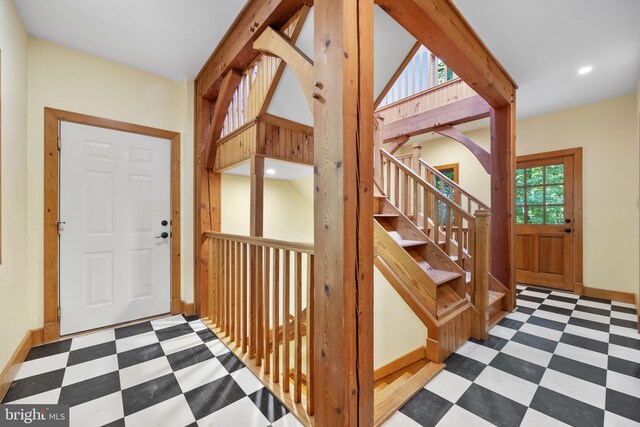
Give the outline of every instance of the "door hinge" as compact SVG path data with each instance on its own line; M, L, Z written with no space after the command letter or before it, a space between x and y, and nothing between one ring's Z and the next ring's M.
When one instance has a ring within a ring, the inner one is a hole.
M58 137L57 142L57 146L58 150L61 150L61 139L62 138Z
M64 230L64 224L66 224L66 222L58 221L57 224L57 230L59 235L62 233L60 232Z
M57 320L59 321L61 318L61 309L62 308L58 307L57 312Z

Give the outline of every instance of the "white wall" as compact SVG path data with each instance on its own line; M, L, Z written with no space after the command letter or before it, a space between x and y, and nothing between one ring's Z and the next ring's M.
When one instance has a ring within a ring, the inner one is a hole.
M638 199L639 193L638 112L635 93L629 95L518 121L516 125L517 155L523 155L583 146L584 281L584 286L627 292L637 292L640 279L638 268L640 254L638 245L639 227ZM460 184L485 202L490 203L490 178L469 151L453 140L442 138L423 143L422 156L430 164L460 163ZM465 134L489 151L490 135L488 127ZM423 140L425 136L413 138L408 144Z
M32 268L27 251L27 160L27 57L28 37L12 1L8 0L0 0L1 102L1 135L0 139L1 177L1 242L2 257L0 269L0 371L1 371L30 327L28 315L30 301L27 290L27 271Z
M193 85L186 82L178 82L36 38L30 38L28 54L28 139L27 148L28 186L28 251L30 263L28 271L29 318L31 328L42 327L43 319L43 148L44 108L49 107L174 131L181 133L181 214L182 250L181 263L183 299L191 302L193 298L192 246L193 230L192 178L193 174Z

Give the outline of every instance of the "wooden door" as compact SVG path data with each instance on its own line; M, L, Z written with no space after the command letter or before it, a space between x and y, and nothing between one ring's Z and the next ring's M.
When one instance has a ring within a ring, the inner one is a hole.
M171 266L170 140L67 122L61 122L60 179L60 333L64 335L170 312Z
M573 291L576 285L581 285L582 252L581 149L576 149L518 157L516 175L516 278L519 283L540 285Z

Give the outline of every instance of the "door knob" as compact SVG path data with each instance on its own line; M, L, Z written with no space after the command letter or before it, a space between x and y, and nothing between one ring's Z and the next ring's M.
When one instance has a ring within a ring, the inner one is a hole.
M574 230L570 228L566 228L562 230L566 233L570 233Z
M563 221L568 224L572 222L572 220L568 218Z
M166 220L162 220L161 223L162 226L166 226L168 225L168 221Z
M166 232L162 232L160 236L156 236L155 238L160 238L165 239L169 237L169 234Z

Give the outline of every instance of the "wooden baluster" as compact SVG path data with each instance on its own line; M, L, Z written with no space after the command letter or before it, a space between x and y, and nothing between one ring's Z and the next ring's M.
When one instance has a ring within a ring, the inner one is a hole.
M395 206L399 209L401 209L400 202L400 187L399 189L400 183L400 170L395 164L394 167L394 194Z
M216 272L215 265L216 260L215 249L215 240L212 238L208 238L207 241L208 256L207 263L208 271L207 269L208 277L208 281L209 287L207 291L207 304L207 310L212 321L215 322L215 301L216 295L215 286L217 278L215 272Z
M256 339L257 355L256 366L262 366L262 360L264 356L263 347L263 306L262 301L264 283L263 276L263 255L264 247L260 246L257 246L257 262L256 273L257 281L256 304L257 313L256 314L257 323L256 328Z
M475 278L475 306L478 313L476 321L474 322L473 333L474 338L484 340L488 338L489 305L489 292L489 239L490 215L489 211L479 210L475 212L476 228L476 250L474 256Z
M231 307L229 307L229 290L231 287L231 272L229 266L231 262L230 250L229 249L231 243L229 240L225 240L224 245L224 336L227 337L229 336L229 322L230 324L229 313Z
M307 258L308 273L307 276L307 326L306 330L307 342L307 400L307 412L309 415L313 415L315 406L314 401L314 389L315 373L314 356L315 352L314 341L314 292L314 256L308 253Z
M290 307L290 285L291 271L290 260L291 256L290 251L286 250L284 252L283 269L284 278L283 289L283 340L283 392L288 393L290 389L290 343L289 339Z
M226 250L227 246L226 241L222 239L222 253L221 260L222 264L221 267L222 271L221 292L221 331L223 335L226 329L226 295L227 261L227 257L228 255Z
M301 398L302 380L301 376L302 370L302 338L301 331L302 323L301 319L302 311L302 257L300 252L295 252L295 259L294 266L295 270L294 309L295 313L294 324L294 347L295 351L294 368L294 400L297 404L301 402Z
M242 321L241 325L242 353L247 353L248 347L247 325L248 321L248 274L249 276L247 259L248 257L248 245L244 242L242 246L242 308L241 317Z
M264 272L263 295L263 310L264 344L264 374L270 374L270 347L269 343L270 333L270 285L271 281L270 270L270 261L271 247L265 247L264 262Z
M463 224L464 220L461 219L458 226L457 241L457 247L458 265L462 268L464 269L464 253L463 251L464 247L463 228Z
M410 195L410 185L409 176L407 173L403 173L404 178L403 185L403 208L405 212L406 215L410 215L410 210L411 204L409 199ZM413 221L416 222L416 218L414 218Z
M386 160L386 194L388 199L392 201L391 186L391 162L388 160Z
M236 255L235 268L235 279L234 283L235 287L234 291L235 299L234 305L235 309L234 311L235 317L234 323L235 327L235 344L238 348L241 344L241 272L241 245L239 242L235 242L235 247L234 251Z
M229 285L229 339L232 343L236 338L235 332L236 330L236 325L235 321L236 315L236 305L235 307L236 295L235 291L236 289L236 242L229 241L229 278L230 276Z
M250 251L250 313L249 338L249 358L252 359L257 355L256 342L257 318L258 311L257 308L257 288L258 284L257 275L257 247L251 244L249 245Z
M280 326L280 317L279 302L280 298L279 293L280 265L280 249L274 247L273 260L273 293L272 304L273 316L272 327L273 329L272 338L273 357L272 376L274 383L278 383L280 374L279 367L279 353L280 351L279 346L278 333Z
M445 203L446 197L442 199L443 207L443 211L446 230L445 237L445 253L449 256L451 252L450 250L451 248L452 231L451 210Z
M430 202L428 193L426 189L422 186L423 206L423 233L429 238L429 220Z
M223 285L224 281L223 270L224 260L223 241L219 239L216 241L217 249L217 259L216 263L217 275L218 278L216 286L217 288L217 299L216 303L217 307L217 315L216 326L222 331L224 314L223 311L224 295L223 291L224 289Z

